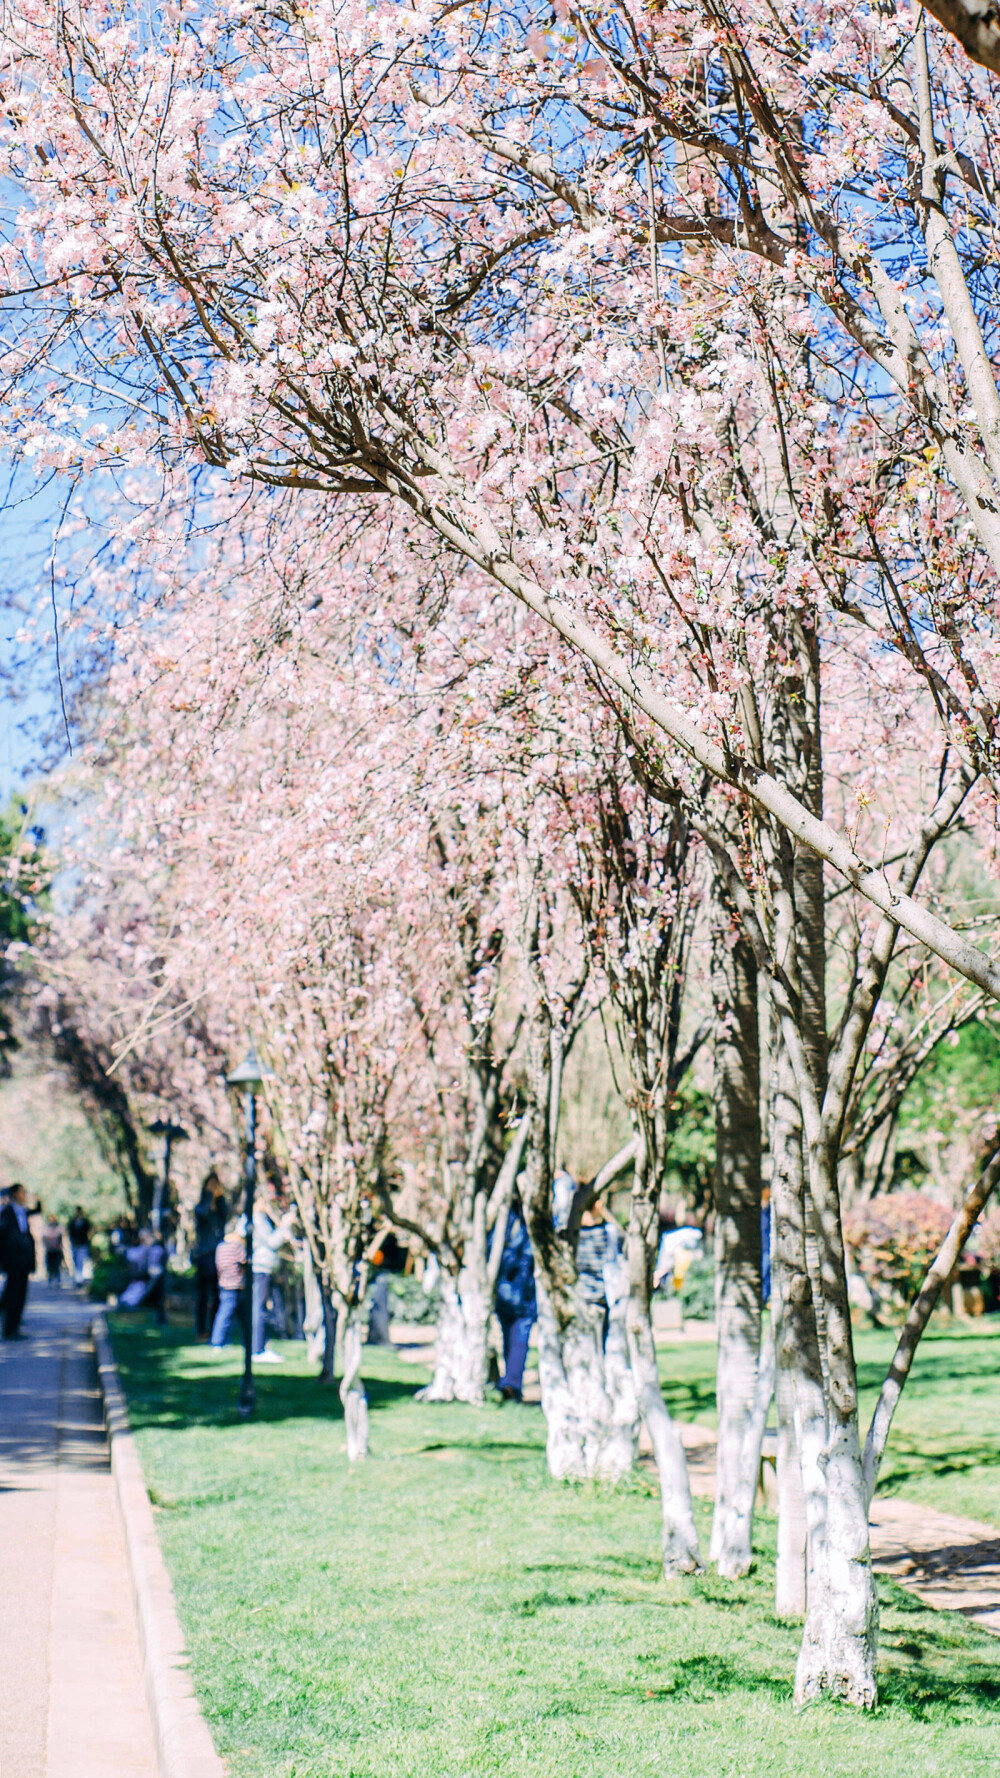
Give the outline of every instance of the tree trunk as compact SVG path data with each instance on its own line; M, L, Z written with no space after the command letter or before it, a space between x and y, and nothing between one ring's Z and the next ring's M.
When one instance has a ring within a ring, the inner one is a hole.
M807 1610L811 1570L822 1562L819 1545L825 1513L822 1457L826 1439L826 1412L815 1315L805 1247L805 1186L803 1166L801 1113L787 1051L779 1036L773 1042L774 1099L771 1124L773 1254L772 1267L779 1429L778 1454L779 1530L775 1609L780 1616L803 1616Z
M784 1360L776 1369L776 1401L778 1420L776 1473L778 1509L778 1530L775 1599L775 1612L780 1617L804 1619L806 1612L806 1509L795 1421L795 1392L792 1374Z
M344 1411L348 1461L355 1462L368 1456L369 1450L367 1399L361 1374L363 1345L364 1306L356 1303L346 1309L343 1342L343 1374L340 1390L340 1398Z
M542 1407L547 1427L547 1461L553 1479L620 1478L632 1469L638 1449L638 1412L631 1380L624 1401L616 1405L608 1386L625 1382L613 1359L610 1377L606 1374L603 1309L586 1301L579 1290L575 1256L575 1228L557 1231L554 1224L552 1186L559 1103L554 1086L566 1045L554 1030L551 1013L533 966L526 971L530 1012L528 1024L528 1071L531 1119L526 1131L523 1205L533 1252L538 1313L537 1332ZM529 921L529 960L537 937L537 914L534 930Z
M442 1299L436 1334L434 1372L431 1383L417 1393L416 1399L425 1402L445 1402L458 1401L479 1404L485 1400L488 1359L488 1334L490 1314L489 1293L485 1275L485 1255L481 1265L463 1265L455 1278L442 1269L441 1276Z
M630 1365L640 1412L651 1442L660 1486L662 1527L661 1559L665 1578L701 1571L698 1536L694 1520L686 1455L678 1427L673 1421L663 1399L649 1314L643 1315L633 1295L629 1300L628 1327Z
M650 1161L650 1150L661 1156L665 1142L665 1119L646 1116L637 1140L625 1266L620 1268L627 1276L627 1339L633 1391L653 1449L661 1495L662 1536L661 1557L665 1577L701 1571L700 1548L694 1520L686 1455L680 1434L667 1409L661 1387L650 1314L650 1293L659 1226L658 1214L660 1166Z
M807 1618L796 1669L795 1700L799 1704L827 1693L867 1709L876 1704L876 1678L878 1603L870 1560L868 1514L856 1417L835 1423L824 1454L825 1491L822 1542L815 1561L810 1562Z
M826 1693L867 1709L876 1703L878 1604L870 1557L868 1503L858 1425L857 1389L836 1172L836 1154L814 1142L810 1155L809 1185L813 1203L824 1314L823 1323L827 1409L825 1447L821 1450L823 1526L809 1531L815 1554L810 1552L806 1624L796 1672L795 1696L799 1703ZM805 1447L803 1443L803 1474L809 1499Z
M322 1361L319 1379L324 1385L332 1385L335 1380L335 1360L337 1337L338 1317L332 1294L322 1280L320 1284L322 1311L322 1332L323 1336Z
M550 1474L557 1480L593 1478L622 1479L634 1466L638 1445L638 1406L627 1360L621 1351L622 1335L609 1324L609 1354L602 1350L603 1314L599 1306L584 1302L574 1289L572 1311L559 1322L547 1282L536 1260L537 1330L542 1405L547 1427L547 1458ZM616 1319L624 1322L623 1308Z
M752 1517L764 1425L757 1435L754 1414L761 1347L761 1160L760 1071L756 966L751 946L739 933L721 885L714 880L712 902L712 988L715 1007L715 1111L716 1133L715 1208L716 1304L718 1331L717 1394L719 1424L715 1504L710 1553L722 1576L735 1579L749 1572L752 1553Z
M305 1241L303 1252L303 1281L305 1304L303 1328L306 1339L307 1360L311 1363L320 1363L319 1381L325 1384L333 1383L337 1318L331 1294L314 1263L309 1243Z

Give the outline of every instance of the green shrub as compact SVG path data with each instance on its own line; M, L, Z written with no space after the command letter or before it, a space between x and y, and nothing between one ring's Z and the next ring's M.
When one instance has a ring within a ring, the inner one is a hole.
M436 1287L429 1293L424 1291L422 1283L414 1275L391 1274L389 1280L389 1306L391 1319L414 1325L427 1325L436 1323L440 1305L440 1290Z
M123 1257L114 1255L109 1251L96 1251L92 1257L93 1273L89 1286L90 1299L105 1303L110 1295L119 1297L129 1281L129 1268Z

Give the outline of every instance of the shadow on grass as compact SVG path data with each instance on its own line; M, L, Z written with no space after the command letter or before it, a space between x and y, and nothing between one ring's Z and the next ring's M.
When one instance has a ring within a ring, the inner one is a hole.
M905 1492L908 1482L955 1474L960 1475L982 1469L1000 1469L1000 1454L994 1441L969 1441L956 1450L953 1445L937 1453L927 1441L904 1440L897 1435L895 1446L888 1452L880 1482L880 1492L885 1494Z
M790 1701L792 1694L791 1682L735 1663L719 1655L704 1654L686 1657L671 1663L669 1675L661 1685L648 1688L644 1695L648 1701L687 1698L694 1703L733 1693L765 1695L782 1702Z
M768 1617L767 1556L762 1557L761 1581L734 1585L709 1575L687 1584L683 1598L660 1585L651 1529L650 1558L608 1551L580 1562L524 1562L519 1597L508 1605L514 1620L537 1619L536 1634L544 1639L565 1634L559 1612L591 1615L595 1607L644 1605L665 1613L684 1603L692 1607L691 1624L697 1626L699 1609L712 1612L711 1635L733 1654L697 1653L669 1661L657 1654L645 1690L641 1680L627 1690L640 1701L695 1703L742 1692L790 1706L794 1639ZM879 1586L893 1623L885 1625L881 1682L882 1706L916 1720L953 1721L977 1712L992 1714L1000 1707L1000 1666L984 1637L949 1616L937 1617L891 1582ZM235 1348L224 1364L190 1342L190 1330L115 1323L115 1344L135 1426L171 1431L235 1425L239 1354ZM338 1395L294 1363L259 1375L257 1423L338 1422L343 1418ZM470 1409L452 1410L456 1437L448 1440L449 1421L435 1417L426 1445L406 1457L455 1448L490 1462L501 1454L526 1455L532 1447L519 1442L528 1429L522 1417L498 1413L480 1440L471 1431ZM373 1413L409 1405L424 1378L376 1374L397 1363L390 1354L370 1360L376 1373L365 1378ZM772 1674L737 1657L748 1635L759 1662L771 1637L788 1649L787 1673ZM224 1505L241 1497L241 1477L233 1475L198 1494L184 1493L183 1507ZM689 1399L708 1402L712 1391L697 1384L680 1387ZM268 1442L266 1463L279 1462L280 1441ZM405 1486L422 1489L413 1471L401 1473ZM488 1484L495 1499L495 1471Z
M227 1363L205 1346L192 1345L189 1331L127 1322L116 1317L111 1320L112 1337L134 1427L167 1430L232 1423L238 1420L237 1399L241 1378L232 1361L239 1356L236 1346L227 1347ZM342 1422L343 1411L336 1386L322 1385L315 1374L304 1376L291 1367L281 1372L255 1370L257 1404L254 1417L258 1424L303 1419ZM423 1379L416 1377L412 1382L374 1377L364 1379L370 1412L375 1413L394 1404L411 1402Z
M994 1344L994 1337L977 1339L969 1334L961 1344L953 1338L948 1341L949 1350L936 1352L934 1346L921 1342L915 1362L914 1374L908 1386L910 1398L928 1386L958 1382L964 1384L981 1380L985 1382L995 1377L1000 1357L1000 1347ZM878 1391L888 1368L891 1352L887 1349L886 1357L877 1359L863 1358L857 1362L858 1383L860 1391Z
M956 1720L971 1709L995 1712L1000 1702L1000 1671L967 1655L959 1673L955 1669L955 1649L946 1647L944 1652L950 1657L949 1671L938 1671L928 1665L928 1657L933 1655L934 1638L925 1638L919 1643L884 1644L879 1676L879 1707L900 1709L915 1720ZM912 1665L898 1665L899 1654L912 1660Z
M684 1379L668 1375L661 1375L661 1384L665 1402L672 1417L684 1420L698 1420L706 1414L713 1414L716 1409L716 1394L714 1382Z
M606 1554L591 1557L585 1561L569 1562L544 1561L524 1564L521 1571L525 1574L580 1574L590 1572L619 1577L623 1575L634 1576L646 1581L655 1582L660 1578L661 1570L659 1562L651 1557L629 1557Z

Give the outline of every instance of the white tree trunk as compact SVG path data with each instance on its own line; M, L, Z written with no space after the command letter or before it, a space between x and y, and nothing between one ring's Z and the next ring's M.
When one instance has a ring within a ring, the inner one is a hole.
M762 1417L757 1397L761 1356L759 1284L741 1301L734 1293L725 1304L720 1303L717 1374L718 1428L716 1488L710 1555L724 1578L738 1578L747 1574L751 1565L753 1513L761 1448L768 1403L764 1403ZM750 1489L746 1487L748 1465L752 1466Z
M780 1617L803 1619L806 1613L806 1510L795 1423L794 1385L792 1377L783 1363L777 1366L776 1393L778 1421L776 1474L778 1507L778 1528L775 1603L776 1614Z
M340 1397L344 1410L348 1460L353 1463L369 1455L368 1416L367 1400L361 1375L364 1315L362 1306L354 1305L347 1312L343 1343L343 1374L340 1389Z
M437 1326L434 1372L431 1383L417 1393L416 1399L425 1402L444 1402L459 1401L478 1404L485 1400L488 1361L489 1297L483 1282L477 1275L478 1267L462 1267L457 1279L441 1271L442 1302Z
M754 1418L761 1347L761 1205L762 1201L759 1026L757 969L751 946L739 932L725 888L715 875L712 886L712 988L716 1025L714 1051L714 1095L716 1119L715 1215L716 1308L718 1340L716 1393L719 1417L715 1505L709 1554L723 1577L738 1578L749 1572L752 1556L752 1526L762 1429ZM744 1467L753 1464L752 1485L747 1489Z
M835 1428L821 1456L823 1481L823 1523L818 1529L811 1524L807 1617L796 1670L795 1701L800 1704L827 1693L859 1707L870 1708L875 1704L878 1619L877 1593L870 1560L868 1511L856 1419Z
M761 1455L768 1414L775 1391L775 1350L773 1332L769 1328L758 1353L754 1391L743 1419L740 1447L734 1455L727 1521L722 1530L719 1550L716 1557L720 1574L727 1578L738 1578L749 1571L752 1555L753 1518L760 1475Z
M304 1328L307 1357L310 1363L320 1362L321 1367L319 1377L320 1383L333 1384L337 1325L337 1314L329 1287L323 1281L314 1264L310 1248L306 1242L303 1257L303 1271L305 1302Z
M825 1511L822 1455L826 1437L826 1406L811 1283L806 1265L805 1204L801 1114L786 1045L776 1038L773 1051L774 1093L771 1140L772 1160L772 1304L775 1321L777 1379L779 1532L775 1606L779 1616L804 1616L808 1608L811 1571L823 1572L821 1544Z
M660 1486L662 1526L661 1559L665 1578L701 1571L698 1535L695 1525L686 1455L680 1433L663 1400L650 1321L633 1295L628 1308L628 1336L632 1375L640 1412L651 1442Z
M305 1311L303 1321L303 1331L305 1335L307 1360L311 1363L319 1362L323 1358L325 1347L325 1327L321 1287L308 1242L303 1243L303 1282Z
M627 1361L622 1365L619 1334L615 1334L609 1375L601 1345L603 1314L597 1307L578 1300L567 1327L559 1329L540 1268L535 1267L538 1308L537 1333L542 1404L547 1426L547 1460L550 1473L556 1480L592 1478L620 1479L633 1468L638 1446L638 1407Z

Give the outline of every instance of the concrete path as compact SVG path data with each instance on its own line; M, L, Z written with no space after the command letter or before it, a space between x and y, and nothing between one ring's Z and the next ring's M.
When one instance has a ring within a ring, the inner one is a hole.
M117 1515L89 1337L92 1308L72 1291L57 1292L33 1280L23 1326L28 1339L0 1344L0 1778L156 1778L156 1762L144 1692L126 1557Z
M1000 1636L1000 1534L995 1527L920 1506L898 1497L876 1497L871 1510L871 1538L873 1562L877 1570L891 1576L931 1606L959 1612L983 1629Z

